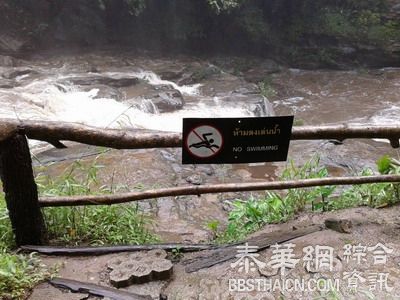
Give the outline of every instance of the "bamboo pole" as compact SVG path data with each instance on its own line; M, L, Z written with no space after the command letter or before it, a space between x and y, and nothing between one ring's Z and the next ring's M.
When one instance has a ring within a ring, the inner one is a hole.
M13 119L0 119L0 141L4 140L11 135L18 131L24 134L29 138L48 142L56 146L60 146L59 141L65 140L78 142L91 145L101 146L119 149L135 149L154 148L181 147L182 137L180 133L158 132L160 131L142 133L137 130L127 130L105 129L74 123L70 123L28 120L20 121ZM349 125L344 124L340 125L309 126L293 127L291 138L293 140L306 140L335 139L340 140L360 138L365 139L379 138L389 140L394 148L399 148L400 128L400 124L395 125L375 126L369 126Z
M375 183L390 182L400 182L400 175L375 175L373 176L343 177L337 177L297 180L284 181L264 182L240 183L232 183L205 185L199 186L187 186L150 190L142 192L134 192L111 195L101 195L61 197L40 197L39 201L40 207L72 206L85 205L109 205L163 197L189 195L197 195L213 193L249 191L270 190L282 190L296 188L301 188L330 185L345 185Z

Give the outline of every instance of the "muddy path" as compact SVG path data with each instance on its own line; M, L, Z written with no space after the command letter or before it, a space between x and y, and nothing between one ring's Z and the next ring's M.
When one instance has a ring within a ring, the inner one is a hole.
M186 254L174 263L174 274L171 280L132 285L124 290L142 294L151 295L156 299L160 293L167 295L170 300L187 299L399 299L400 259L400 240L397 233L400 227L399 206L379 210L364 207L334 212L315 214L300 214L295 219L283 224L268 225L254 236L283 229L301 228L314 224L322 224L326 218L345 218L351 220L353 224L352 232L349 234L328 230L319 231L290 241L293 252L293 259L297 262L294 267L286 267L285 276L281 278L280 269L258 269L246 273L231 265L236 259L192 273L186 273L182 262L190 258L196 257L199 253ZM62 264L59 276L67 278L109 286L108 277L107 262L116 257L124 258L124 253L92 257L58 257L40 256L47 265ZM47 284L40 284L29 298L33 300L46 299L86 299L87 295L63 293ZM332 251L332 263L324 266L306 268L308 260L305 252L311 247L330 247ZM247 288L251 291L236 289L234 283L241 279L256 279L263 284L258 289L256 284ZM294 292L292 285L285 286L274 283L283 279L302 280L306 283L304 288ZM372 248L379 243L387 248L386 261L377 263ZM273 249L266 249L259 253L258 260L265 262L272 261ZM323 279L337 280L338 291L325 287ZM355 272L363 279L352 286L349 275ZM344 253L348 246L360 247L352 255ZM275 291L269 290L266 285L270 279L275 285ZM316 289L314 280L320 280L321 287ZM373 280L378 273L380 280ZM357 288L354 292L350 287ZM355 253L362 253L359 257Z

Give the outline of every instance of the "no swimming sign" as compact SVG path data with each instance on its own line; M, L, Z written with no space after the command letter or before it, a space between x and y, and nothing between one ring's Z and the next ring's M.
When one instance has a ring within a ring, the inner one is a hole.
M239 118L187 118L183 120L182 161L183 164L209 164L232 163L268 162L277 161L286 161L293 122L293 116L284 116L281 117Z

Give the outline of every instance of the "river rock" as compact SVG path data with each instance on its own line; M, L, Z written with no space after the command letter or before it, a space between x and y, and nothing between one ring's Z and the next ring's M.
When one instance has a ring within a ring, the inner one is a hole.
M205 66L202 65L198 66L191 66L187 68L186 69L183 73L184 73L181 80L179 82L180 85L185 85L197 83L205 80L213 78L218 75L221 74L221 70L217 67L213 65L207 65Z
M249 82L256 83L260 82L264 80L270 75L277 72L281 71L281 68L274 60L270 59L266 59L262 61L254 68L252 68L244 72L243 73L244 79Z
M203 180L204 181L202 177L200 177L202 176L198 174L194 174L189 176L185 178L186 182L190 183L194 185L199 185L203 184Z
M184 104L184 100L182 95L178 90L170 89L171 90L166 90L157 94L153 99L152 97L152 102L156 105L159 110L163 112L176 110L182 108Z
M172 262L166 259L167 254L164 250L158 249L157 249L146 252L138 252L122 257L118 257L110 261L107 266L111 271L110 276L110 283L117 288L126 287L133 284L147 283L148 282L158 280L167 280L172 276L173 270L173 266Z
M3 77L7 79L15 79L20 76L32 74L37 74L37 72L31 69L22 68L22 69L13 70L2 74L2 78Z
M160 72L159 75L161 79L171 81L175 81L182 78L183 74L183 72L181 71L162 71L164 72Z
M351 220L345 219L341 219L329 218L324 221L326 227L332 230L336 231L340 233L351 233L352 231L352 224Z
M68 79L69 82L71 82L76 85L86 86L99 85L104 85L117 88L130 86L135 85L139 83L139 79L137 78L132 77L126 78L114 78L102 76L99 76L95 75L97 76L79 77L73 77Z
M159 86L155 87L148 85L146 85L150 88L143 89L143 87L138 85L138 90L143 93L139 96L131 89L127 94L126 98L128 103L142 111L150 113L156 113L171 112L177 110L182 109L184 105L184 99L182 95L179 91L172 88L168 86Z
M125 96L124 95L121 91L116 88L104 85L96 85L92 86L85 86L83 87L83 91L89 91L93 89L97 89L98 91L95 97L93 98L102 98L113 99L119 101L120 101L124 100Z
M272 105L267 98L257 93L245 93L245 94L235 91L230 93L224 94L219 94L215 95L222 101L241 103L245 103L249 110L256 116L260 117L267 116L271 116L275 115L275 113Z

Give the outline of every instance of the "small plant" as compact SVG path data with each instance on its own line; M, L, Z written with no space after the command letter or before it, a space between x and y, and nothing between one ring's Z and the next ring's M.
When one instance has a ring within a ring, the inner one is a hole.
M182 252L181 248L177 247L177 248L172 249L171 253L172 257L172 261L176 262L180 260L183 256L183 252Z
M326 200L334 191L336 187L334 186L318 186L320 187L297 189L289 189L285 198L287 205L293 209L292 214L305 208L306 204L312 204L312 210L317 210L320 208L325 209L325 204ZM281 176L282 180L311 179L312 178L324 178L328 176L328 171L325 166L320 166L320 159L317 155L310 159L310 160L300 167L295 166L292 160L284 170ZM321 203L315 203L320 199Z
M264 80L259 82L258 85L260 92L261 95L267 98L271 98L275 96L276 96L277 92L276 91L273 87L272 84L272 80L269 78L265 78Z
M27 291L32 288L38 283L51 276L52 272L48 270L46 266L42 265L34 253L28 256L8 253L3 250L0 253L0 299L26 299Z

